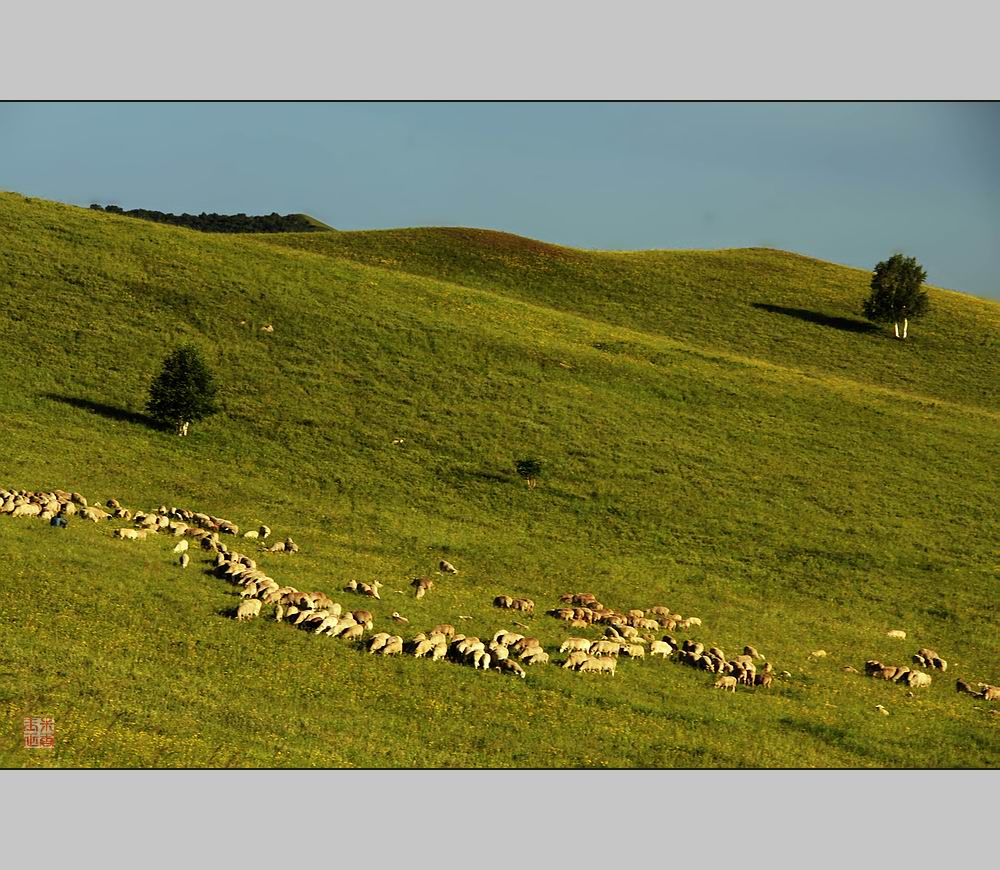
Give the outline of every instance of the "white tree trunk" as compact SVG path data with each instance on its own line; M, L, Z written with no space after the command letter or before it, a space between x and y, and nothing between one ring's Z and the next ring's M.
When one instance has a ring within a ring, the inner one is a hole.
M898 322L894 322L894 326L895 336L898 339L900 336L899 330L899 326Z
M903 334L902 337L905 340L907 336L908 324L908 319L904 318Z

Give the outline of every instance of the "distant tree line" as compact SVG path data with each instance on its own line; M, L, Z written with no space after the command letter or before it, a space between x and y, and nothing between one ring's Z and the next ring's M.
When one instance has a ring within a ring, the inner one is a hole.
M89 207L94 210L189 228L205 232L230 233L257 233L302 232L322 230L310 222L305 216L296 214L282 215L275 213L268 215L247 215L243 213L232 215L213 213L203 213L196 215L186 213L179 215L144 209L134 209L126 211L115 205L102 206L98 204L93 204Z

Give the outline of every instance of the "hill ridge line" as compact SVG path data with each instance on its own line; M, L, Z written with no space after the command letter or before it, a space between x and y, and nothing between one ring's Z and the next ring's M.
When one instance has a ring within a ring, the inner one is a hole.
M280 239L254 237L251 241L262 241L270 247L327 260L339 260L357 267L395 276L403 275L414 279L456 289L471 295L497 299L531 310L544 312L551 316L598 326L606 330L612 330L624 337L633 337L648 345L657 344L711 361L722 361L738 364L746 368L761 369L798 380L820 381L845 390L852 389L871 392L884 398L896 400L902 399L917 405L938 406L974 414L1000 422L1000 413L978 406L965 404L948 399L880 386L828 373L790 366L757 357L750 357L713 348L708 348L631 327L606 322L576 312L564 311L547 305L518 298L498 290L488 290L388 266L373 264L351 257L283 245Z

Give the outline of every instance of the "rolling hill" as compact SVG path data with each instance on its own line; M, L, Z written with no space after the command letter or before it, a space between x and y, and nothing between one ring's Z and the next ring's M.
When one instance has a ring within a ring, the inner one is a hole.
M769 690L711 691L712 677L670 661L622 662L612 679L539 664L524 681L443 662L378 657L264 618L243 625L229 618L237 590L194 565L177 569L167 540L113 541L110 526L76 522L63 531L28 518L0 517L5 644L0 682L0 762L7 766L452 766L993 767L1000 761L1000 743L988 703L954 693L954 676L997 684L1000 641L997 469L1000 465L1000 305L931 287L932 311L903 344L857 316L869 276L861 271L773 250L598 252L569 249L491 231L452 228L218 236L0 193L0 338L0 488L73 490L139 508L176 504L295 537L302 553L258 556L278 582L324 591L350 608L372 606L378 628L391 631L393 610L408 617L404 637L446 620L482 637L522 620L550 651L574 631L546 614L563 593L588 591L621 610L662 604L704 620L690 635L731 652L751 643L789 674ZM152 428L143 413L146 391L164 356L183 340L201 347L222 384L221 411L181 439ZM874 658L905 665L919 645L938 649L951 667L917 692L842 670ZM32 714L55 717L56 749L23 751L19 722ZM432 573L442 557L460 568L417 602L408 592L409 577ZM498 593L530 596L538 607L528 619L490 606ZM543 461L543 480L530 491L513 471L514 461L528 455ZM340 591L352 579L385 582L381 602ZM893 627L908 630L905 642L885 637Z

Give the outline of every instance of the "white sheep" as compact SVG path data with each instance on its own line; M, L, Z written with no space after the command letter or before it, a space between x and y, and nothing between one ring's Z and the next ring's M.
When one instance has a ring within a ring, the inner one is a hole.
M664 641L653 641L650 646L650 657L658 655L665 659L673 652L673 647L668 643Z
M178 563L181 568L186 568L190 562L190 556L187 552L180 554L179 558Z
M242 602L237 608L236 617L237 621L247 621L259 615L262 603L259 599L249 599Z
M621 649L621 644L616 642L604 640L600 640L594 642L590 649L591 656L617 656Z
M612 657L604 658L599 658L591 657L578 668L579 671L587 671L601 673L609 673L614 677L616 671L617 659Z
M401 655L403 651L403 640L401 636L395 635L390 637L384 646L380 649L380 654L384 656L393 655Z
M564 641L559 650L560 653L575 651L589 652L592 643L588 638L571 637Z
M573 671L578 670L582 664L590 659L590 654L584 650L573 650L566 658L562 665L565 669Z
M386 632L380 632L372 637L369 641L368 649L369 653L375 653L382 649L388 642L391 636Z
M415 657L419 658L433 652L438 643L435 640L428 639L418 641L413 652Z
M360 624L354 624L347 627L345 631L340 634L341 639L352 641L362 639L365 630L365 626ZM383 654L387 654L384 651Z
M896 629L897 630L891 630L887 632L887 637L897 639L905 639L907 635L905 631Z
M187 540L183 540L176 544L173 548L172 552L176 554L184 553L189 547L189 543Z
M439 570L444 573L453 574L453 575L458 573L457 569L449 562L445 560L441 560L439 563Z

